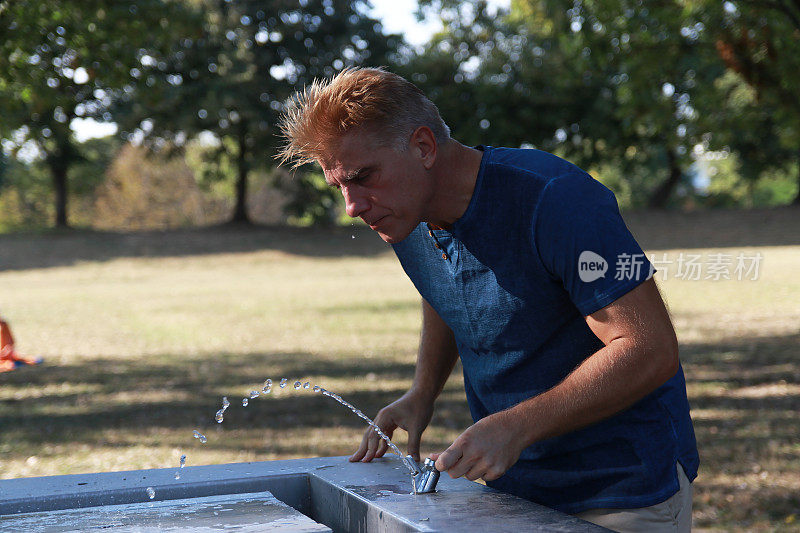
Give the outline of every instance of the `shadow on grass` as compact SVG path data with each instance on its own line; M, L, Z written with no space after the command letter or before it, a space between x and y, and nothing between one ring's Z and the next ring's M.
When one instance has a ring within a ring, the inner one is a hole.
M800 225L800 209L793 206L786 207L753 209L718 209L690 212L655 210L623 212L623 218L641 246L646 250L712 248L800 245L800 234L797 230Z
M387 252L389 248L373 231L363 226L321 229L309 228L222 225L210 227L152 232L137 232L121 233L84 230L55 231L44 233L0 234L0 271L67 266L86 261L107 261L118 258L145 257L169 257L276 250L295 255L314 257L342 257L351 256L368 257ZM759 246L798 245L800 241L800 209L792 207L770 209L744 210L715 210L691 212L669 211L637 211L624 213L625 220L645 250Z
M290 390L253 400L246 409L241 406L242 395L261 385L265 377L300 379L315 375L314 382L338 393L370 416L402 394L413 375L413 363L361 358L355 355L323 356L306 353L254 353L181 357L166 355L125 361L100 358L65 366L42 366L0 375L0 446L6 459L21 459L49 444L90 447L183 446L190 442L193 428L209 434L207 449L233 454L247 448L285 456L331 455L350 451L348 441L353 435L353 450L366 425L345 408L313 392ZM681 349L701 457L701 470L695 485L695 526L704 527L769 528L790 519L800 506L796 480L800 478L800 446L796 445L800 427L800 375L796 371L800 334L748 339L730 339L712 343L683 343ZM444 449L448 438L472 423L462 392L454 382L437 403L436 413L423 445L429 449ZM212 420L224 394L232 401L222 427ZM343 390L334 382L358 382L358 390Z
M72 365L31 367L0 375L0 389L8 392L0 402L0 444L11 444L24 454L27 447L46 443L97 444L100 432L114 431L117 445L124 446L147 442L146 434L174 431L190 437L193 429L205 430L216 426L214 416L225 394L231 402L224 421L224 431L262 430L266 427L290 429L366 428L365 423L343 406L310 390L292 390L295 379L306 381L309 375L322 376L312 381L323 387L329 387L372 418L380 409L403 394L405 387L379 387L382 382L410 381L414 371L413 364L349 358L333 360L304 353L273 353L269 354L224 354L217 356L182 358L176 356L148 357L134 360L94 359ZM365 379L376 384L376 390L340 390L326 383L342 379ZM251 401L246 409L240 401L251 389L261 389L265 377L273 379L273 393ZM438 404L444 414L463 410L464 428L470 422L466 405L455 406L459 401L441 400ZM235 441L220 441L213 446L218 449L239 449ZM281 377L290 378L286 388L280 391L278 384Z
M79 434L88 429L162 427L208 423L218 408L221 395L228 395L234 407L248 390L260 389L266 376L273 379L273 390L281 395L272 394L264 401L255 401L230 419L231 427L243 427L269 413L273 416L292 418L294 427L326 425L360 426L362 422L342 407L309 391L290 391L294 379L305 381L309 375L320 376L316 383L326 388L326 380L355 379L375 383L374 391L361 385L358 391L336 390L371 417L379 409L402 394L405 389L381 387L380 383L412 380L414 364L344 356L334 358L306 353L256 353L252 354L221 354L185 357L172 355L150 356L127 360L100 358L81 361L73 365L29 367L0 375L0 387L17 395L0 399L0 428L57 427ZM800 428L790 415L800 407L800 396L790 387L786 393L779 385L800 385L800 377L796 371L796 346L800 345L800 334L708 344L683 344L681 352L688 384L717 386L712 393L701 388L690 399L693 410L726 410L730 415L720 415L720 426L742 427L757 421L764 424L774 421L775 429L767 437ZM445 402L436 408L447 413L446 418L459 418ZM290 378L287 388L280 392L276 383L282 377ZM701 421L696 424L701 432L714 425L714 421ZM707 437L710 443L720 440L709 433ZM777 384L778 390L768 388Z
M701 460L700 474L695 483L695 527L719 527L723 524L737 524L737 528L752 529L770 528L790 518L800 507L800 497L796 489L796 480L800 478L800 448L797 444L797 437L800 433L800 375L797 371L799 333L784 336L723 340L719 342L685 344L680 347L689 390L695 428Z
M41 234L0 234L0 271L67 266L86 261L102 262L120 258L147 258L172 257L274 250L301 256L331 258L351 256L368 257L388 252L390 248L371 230L362 226L343 228L308 228L223 225L203 228L150 232L119 233L82 230L58 231Z

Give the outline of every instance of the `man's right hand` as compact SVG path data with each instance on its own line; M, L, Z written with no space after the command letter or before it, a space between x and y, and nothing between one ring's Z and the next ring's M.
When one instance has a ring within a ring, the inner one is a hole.
M411 455L416 462L420 460L419 452L421 436L432 418L434 401L409 391L397 400L380 410L374 420L375 424L391 439L395 429L399 427L408 433L408 443L407 454ZM382 457L388 449L386 442L378 436L374 429L370 426L365 433L359 449L348 459L352 462L360 461L369 463L372 459Z

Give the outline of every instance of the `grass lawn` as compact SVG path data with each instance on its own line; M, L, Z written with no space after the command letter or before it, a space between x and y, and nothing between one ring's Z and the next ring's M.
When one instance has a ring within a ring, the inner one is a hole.
M188 465L345 454L353 452L365 428L359 419L331 400L290 386L297 379L336 391L371 417L411 384L419 326L418 296L389 249L366 228L330 230L212 228L161 233L123 234L84 232L0 236L0 312L12 325L20 352L45 357L45 365L0 374L0 474L1 478L175 466L184 452ZM701 456L701 473L695 484L694 517L696 529L791 530L800 524L800 372L797 365L800 340L800 210L783 209L770 211L691 213L631 213L625 216L644 248L671 262L657 277L677 327ZM458 370L447 384L423 443L423 453L442 450L471 423ZM677 279L675 270L680 253L699 255L705 270L718 252L732 258L731 279ZM736 280L734 265L738 254L762 256L757 280ZM290 385L242 406L241 399L268 379L290 378ZM232 402L222 425L213 421L223 395ZM191 437L194 429L208 436L206 445ZM394 440L403 447L403 432Z

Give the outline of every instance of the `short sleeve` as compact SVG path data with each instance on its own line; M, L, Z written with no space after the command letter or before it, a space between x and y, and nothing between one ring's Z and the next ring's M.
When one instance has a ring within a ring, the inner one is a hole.
M615 197L611 191L587 174L578 172L554 178L545 186L534 214L533 240L542 264L554 279L560 280L575 306L586 316L608 305L653 275L654 269L623 221Z

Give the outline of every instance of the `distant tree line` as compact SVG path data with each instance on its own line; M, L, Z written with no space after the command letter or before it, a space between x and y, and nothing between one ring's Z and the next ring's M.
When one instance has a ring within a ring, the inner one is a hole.
M335 221L337 201L315 168L303 168L291 179L275 171L276 121L289 95L315 78L328 77L347 66L383 65L412 79L437 102L455 137L465 143L536 147L554 152L588 169L614 189L624 206L659 208L697 204L738 205L800 203L800 5L789 0L637 0L513 0L510 11L498 11L481 0L424 0L420 9L442 19L444 29L419 51L395 35L385 35L363 0L143 0L36 0L0 3L0 223L13 211L19 224L36 224L34 213L47 213L58 227L93 224L91 217L103 218L102 226L146 227L137 222L147 210L177 212L150 218L158 226L228 220L246 224L253 219L252 185L282 191L275 206L308 223ZM118 124L118 140L77 142L70 124L81 117ZM143 148L123 148L122 142L133 142Z

